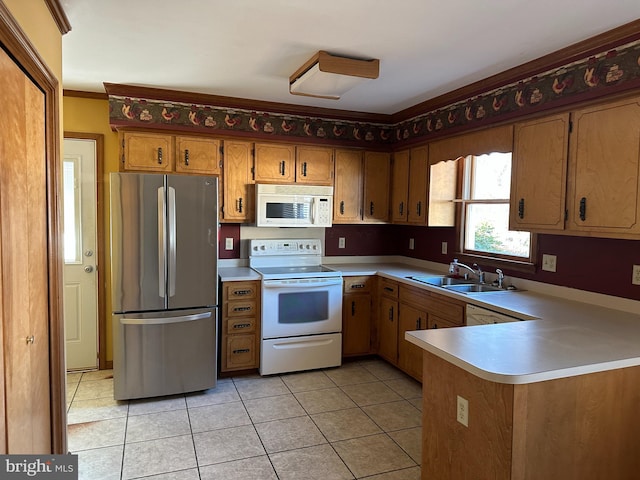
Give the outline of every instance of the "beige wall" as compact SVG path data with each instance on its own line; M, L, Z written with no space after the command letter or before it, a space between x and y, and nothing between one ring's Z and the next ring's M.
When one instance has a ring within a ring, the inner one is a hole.
M109 224L108 219L110 218L108 193L109 187L109 173L117 171L119 167L118 158L118 134L112 131L109 125L109 107L107 99L103 100L72 97L63 97L63 103L64 107L63 126L65 132L88 133L104 135L103 174L104 208L103 212L105 220L104 231L104 242L105 264L102 268L106 282L104 314L106 321L106 350L105 355L108 362L112 360L111 298L110 277L109 236Z

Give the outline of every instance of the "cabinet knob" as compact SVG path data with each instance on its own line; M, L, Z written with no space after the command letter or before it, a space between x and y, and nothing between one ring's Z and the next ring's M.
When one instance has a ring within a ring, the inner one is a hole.
M34 344L35 339L34 335L31 335L26 337L26 343L27 345L32 344Z

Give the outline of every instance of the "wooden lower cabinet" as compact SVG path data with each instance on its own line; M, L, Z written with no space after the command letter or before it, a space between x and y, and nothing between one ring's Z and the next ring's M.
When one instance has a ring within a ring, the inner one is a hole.
M224 282L222 288L221 331L220 337L221 359L220 372L226 372L259 368L260 328L260 281L235 281L233 282Z
M640 465L637 444L637 433L640 428L640 416L637 412L638 397L637 386L640 382L640 366L525 384L501 384L482 379L428 352L424 353L423 409L422 434L422 480L452 480L465 479L526 480L556 479L569 480L631 479L639 477ZM456 420L457 396L465 398L469 404L467 428Z
M465 306L464 302L419 288L382 278L379 282L378 295L377 354L416 379L422 382L422 350L405 339L405 332L429 328L443 328L463 326Z
M342 305L343 305L342 353L343 357L366 355L372 353L372 323L371 319L372 311L372 295L371 297L372 286L376 280L372 277L344 277L344 292Z

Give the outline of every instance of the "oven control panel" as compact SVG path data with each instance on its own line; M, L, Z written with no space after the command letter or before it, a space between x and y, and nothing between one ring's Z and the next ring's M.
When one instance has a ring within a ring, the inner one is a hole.
M295 255L322 255L322 244L320 239L291 239L287 240L273 239L255 239L250 241L250 256L272 256Z

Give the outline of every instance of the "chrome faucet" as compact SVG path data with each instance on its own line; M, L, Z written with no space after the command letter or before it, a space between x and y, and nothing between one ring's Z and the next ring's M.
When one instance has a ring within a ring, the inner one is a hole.
M498 281L498 286L499 288L503 288L504 275L502 270L498 268L497 267L496 272L498 274L497 283Z
M476 263L473 264L473 268L459 262L456 262L457 266L468 270L473 274L477 276L479 284L480 283L485 283L485 275L480 266Z

